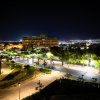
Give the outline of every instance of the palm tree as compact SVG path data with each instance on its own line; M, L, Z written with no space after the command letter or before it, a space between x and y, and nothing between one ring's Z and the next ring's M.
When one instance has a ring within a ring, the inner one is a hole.
M51 53L56 56L59 57L60 61L61 59L62 67L64 62L65 56L65 49L61 46L59 47L52 47L51 49Z
M59 49L60 53L59 51L60 55L62 64L63 67L65 56L65 51L63 47L61 45L60 51Z
M46 57L49 58L50 62L50 66L51 65L53 60L54 60L54 57L52 53L51 52L47 52L49 53L46 53Z

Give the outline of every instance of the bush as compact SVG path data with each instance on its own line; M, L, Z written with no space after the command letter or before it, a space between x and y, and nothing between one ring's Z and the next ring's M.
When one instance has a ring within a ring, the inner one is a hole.
M46 69L40 68L40 71L47 74L51 74L51 70L50 69Z
M37 69L35 67L31 66L30 67L28 71L29 74L33 74L33 72Z
M25 65L24 67L28 72L30 68L30 65Z

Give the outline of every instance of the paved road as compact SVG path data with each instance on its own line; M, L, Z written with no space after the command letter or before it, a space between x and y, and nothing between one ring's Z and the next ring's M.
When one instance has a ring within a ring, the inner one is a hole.
M53 70L54 69L62 72L67 72L71 74L76 77L81 77L83 75L84 75L83 78L86 80L84 81L89 81L90 82L94 80L91 78L97 78L97 82L100 83L100 75L87 72L83 71L76 70L68 68L64 68L63 66L63 68L58 66L54 66Z
M84 71L85 70L81 71L79 69L77 70L70 68L70 64L68 69L68 67L62 67L58 65L57 67L55 62L55 66L53 66L53 70L56 70L62 72L69 73L77 78L83 76L81 75L85 75L83 77L85 81L91 82L94 80L91 78L96 78L98 83L100 83L100 75L98 74L91 73L91 72L86 70ZM23 60L18 60L17 58L17 62L23 63L31 65L33 64L31 64L26 60L27 61ZM57 61L57 64L62 62ZM42 66L40 65L40 67L44 67ZM91 68L90 70L92 70ZM49 62L49 61L48 60L48 62ZM66 64L66 66L67 66L67 65ZM72 66L72 65L71 64L71 66ZM73 66L74 66L74 65L73 64ZM49 68L49 67L48 66L48 68Z

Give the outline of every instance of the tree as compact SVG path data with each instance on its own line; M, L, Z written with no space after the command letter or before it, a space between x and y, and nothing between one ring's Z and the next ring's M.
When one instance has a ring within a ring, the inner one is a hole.
M0 73L1 75L2 63L2 59L5 57L1 55L0 58Z
M24 67L28 72L30 69L30 65L25 65Z
M28 46L27 50L30 51L34 50L33 49L33 45L29 45L31 46Z
M95 66L99 69L99 74L100 72L100 59L97 58L94 62Z
M51 65L53 60L54 60L54 56L51 52L47 52L49 53L46 53L47 58L49 58L50 62Z
M63 65L63 63L65 59L65 51L63 47L62 46L60 47L52 47L51 49L51 53L56 56L58 56L62 63L62 67Z
M6 56L6 61L8 62L12 60L12 57L10 57Z
M65 58L65 49L61 46L59 50L59 57L62 63L62 67L63 66Z
M42 60L42 56L38 55L37 54L38 64L39 66L40 60L41 58Z
M12 69L21 70L22 69L22 65L20 65L20 64L13 61L12 61L8 63L8 66Z
M1 74L2 62L0 57L0 74Z

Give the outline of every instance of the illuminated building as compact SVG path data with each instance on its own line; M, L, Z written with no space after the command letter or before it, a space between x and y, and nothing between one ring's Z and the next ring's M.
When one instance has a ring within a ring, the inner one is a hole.
M11 48L22 49L23 48L22 43L8 43L8 45L4 48L7 49L13 49Z
M22 43L24 48L28 48L29 46L34 47L48 47L57 46L58 44L58 39L54 37L52 38L48 37L44 34L40 34L40 36L39 37L35 36L29 37L23 37Z
M3 50L4 49L4 45L2 44L0 44L0 50Z

